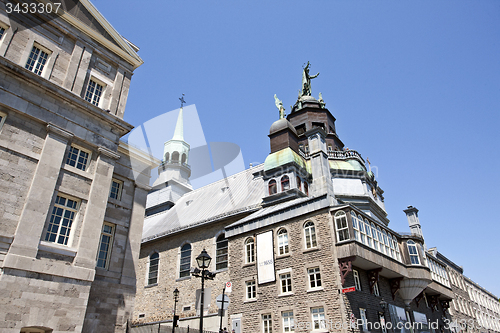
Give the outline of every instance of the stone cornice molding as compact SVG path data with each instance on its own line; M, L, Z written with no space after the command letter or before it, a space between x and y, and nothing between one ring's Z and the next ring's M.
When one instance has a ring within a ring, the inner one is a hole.
M47 125L47 131L50 133L54 133L69 140L71 140L74 136L75 135L51 123L50 123L48 124Z
M120 157L120 155L113 151L107 148L101 146L97 148L99 154L102 154L113 159L118 160Z

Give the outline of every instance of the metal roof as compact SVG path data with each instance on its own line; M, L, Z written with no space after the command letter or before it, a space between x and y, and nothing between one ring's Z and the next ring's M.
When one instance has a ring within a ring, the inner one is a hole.
M257 166L228 177L183 195L170 210L145 218L143 230L142 242L146 242L192 227L217 220L224 217L240 214L244 212L251 212L260 208L265 192L265 188L264 181L259 173L263 168L263 164Z

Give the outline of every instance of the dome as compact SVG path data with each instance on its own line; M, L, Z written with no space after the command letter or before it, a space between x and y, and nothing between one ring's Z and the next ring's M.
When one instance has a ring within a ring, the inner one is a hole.
M285 118L281 118L273 123L271 126L270 130L270 134L273 134L285 129L289 128L293 133L297 135L297 133L295 129L289 121Z

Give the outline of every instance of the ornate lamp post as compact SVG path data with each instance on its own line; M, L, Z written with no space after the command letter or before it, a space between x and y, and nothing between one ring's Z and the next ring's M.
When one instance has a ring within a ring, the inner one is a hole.
M173 290L174 300L174 307L173 322L172 333L175 333L175 328L177 324L178 319L176 315L176 305L178 300L179 292L179 291L176 287L174 291Z
M215 273L212 273L207 270L211 262L211 258L208 254L204 248L201 253L196 259L198 265L200 269L195 268L191 271L192 275L201 278L201 282L200 305L200 317L199 332L202 333L203 331L203 320L204 298L204 285L205 279L213 280L215 276Z
M380 305L383 311L384 312L378 313L381 315L381 319L382 331L385 333L387 332L385 322L385 314L387 306L387 302L386 301L382 299L380 302ZM383 322L382 320L383 318Z

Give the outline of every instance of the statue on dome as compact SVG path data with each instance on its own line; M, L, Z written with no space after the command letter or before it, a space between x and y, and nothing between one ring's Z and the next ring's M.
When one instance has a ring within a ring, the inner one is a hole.
M311 96L311 79L315 78L319 75L319 71L316 75L309 75L309 70L310 64L309 60L304 68L303 66L302 85L302 91L301 96Z
M285 107L284 109L282 101L278 99L276 94L274 95L275 103L275 104L279 111L279 119L285 118Z

